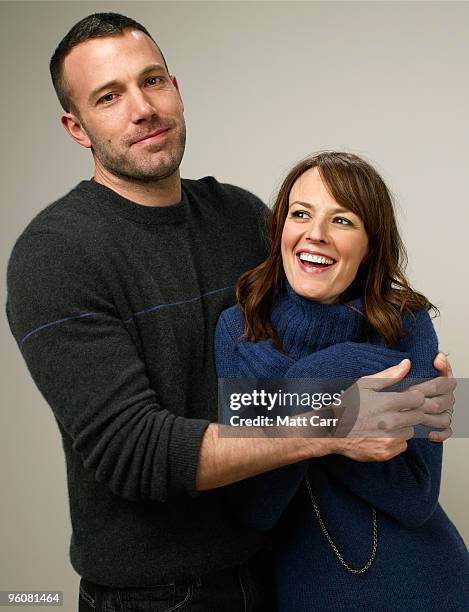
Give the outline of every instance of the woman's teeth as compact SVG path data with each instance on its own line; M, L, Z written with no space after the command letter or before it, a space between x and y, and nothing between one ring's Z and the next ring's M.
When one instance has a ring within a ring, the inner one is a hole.
M326 265L331 265L335 262L333 259L323 256L314 255L309 253L300 253L299 258L301 261L319 264Z

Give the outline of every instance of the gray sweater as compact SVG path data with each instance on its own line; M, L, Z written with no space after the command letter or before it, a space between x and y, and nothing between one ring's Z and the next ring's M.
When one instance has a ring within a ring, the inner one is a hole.
M214 328L220 312L234 303L234 284L242 272L258 264L266 255L260 232L266 209L258 199L244 190L206 178L198 181L182 180L183 201L168 207L142 207L91 181L84 182L36 216L16 243L9 263L7 312L11 328L35 382L52 409L62 436L66 460L72 526L71 561L76 571L86 579L99 584L118 587L148 586L213 571L247 558L264 543L260 535L236 522L224 509L219 490L196 493L195 478L201 440L208 424L217 418L217 387L213 351Z

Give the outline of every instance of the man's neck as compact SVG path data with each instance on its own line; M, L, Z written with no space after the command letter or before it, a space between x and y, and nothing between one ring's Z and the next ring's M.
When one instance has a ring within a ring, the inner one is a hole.
M169 177L151 182L135 181L115 176L107 172L103 172L99 167L95 167L95 174L94 178L95 182L103 185L114 191L125 198L144 206L169 206L180 202L182 197L181 188L180 174L178 170Z

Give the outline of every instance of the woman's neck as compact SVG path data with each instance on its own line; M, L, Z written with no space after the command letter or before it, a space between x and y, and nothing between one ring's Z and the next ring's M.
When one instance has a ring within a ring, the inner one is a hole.
M293 358L299 359L310 353L341 342L363 340L365 332L365 320L362 311L361 300L354 300L345 304L325 304L304 298L295 293L287 281L285 290L273 306L271 313L272 322L282 342L284 351Z

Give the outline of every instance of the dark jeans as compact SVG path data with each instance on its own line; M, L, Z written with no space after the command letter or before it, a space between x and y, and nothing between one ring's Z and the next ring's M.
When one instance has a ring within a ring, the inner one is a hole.
M228 569L202 576L189 582L179 583L172 583L143 588L131 588L121 589L99 586L82 579L80 583L79 612L275 612L275 606L273 602L273 584L266 572L262 555L257 555L253 559Z

